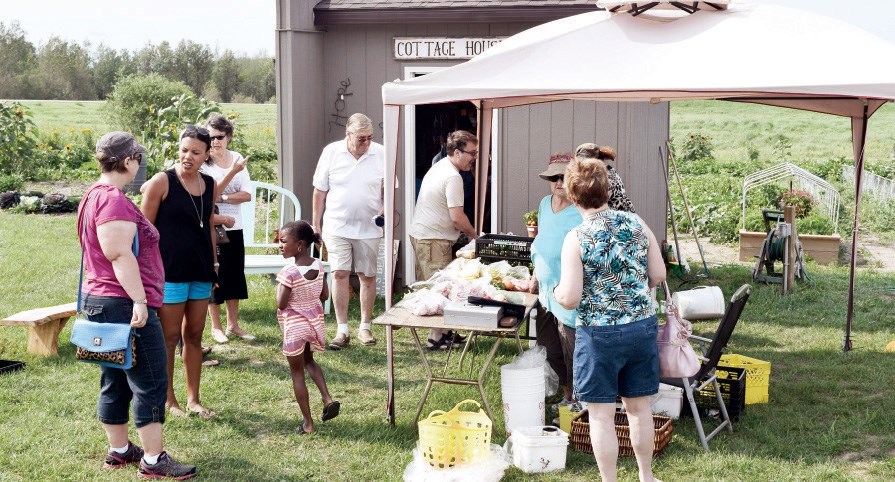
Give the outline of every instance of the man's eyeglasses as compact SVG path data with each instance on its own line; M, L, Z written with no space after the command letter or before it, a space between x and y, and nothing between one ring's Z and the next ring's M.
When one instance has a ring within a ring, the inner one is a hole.
M467 151L460 149L460 151L474 157L478 156L479 152L478 150L471 151Z
M212 140L216 140L220 141L225 139L228 136L224 135L219 135L215 136L210 136Z
M139 166L142 162L143 157L143 153L141 152L136 152L129 156L129 157L137 162Z

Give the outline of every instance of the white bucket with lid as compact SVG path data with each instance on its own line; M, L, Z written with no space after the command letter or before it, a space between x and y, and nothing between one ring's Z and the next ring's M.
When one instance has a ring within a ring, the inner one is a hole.
M723 293L719 287L715 286L702 286L689 290L676 292L672 294L672 301L677 308L681 317L688 320L694 320L717 319L722 317L725 311L725 302Z
M531 426L529 427L519 427L507 441L504 446L513 461L514 465L526 473L535 473L559 471L565 469L569 434L553 426Z

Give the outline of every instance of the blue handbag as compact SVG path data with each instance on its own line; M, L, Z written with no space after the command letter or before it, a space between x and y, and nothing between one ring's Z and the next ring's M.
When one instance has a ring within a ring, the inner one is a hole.
M70 340L76 347L76 360L114 368L131 369L136 363L135 330L130 326L130 322L120 323L95 322L84 318L81 309L81 292L84 270L84 253L82 249L81 269L79 283L77 309L78 313L73 326ZM136 234L131 248L136 257L139 252L139 242ZM87 208L85 202L84 227L86 233Z

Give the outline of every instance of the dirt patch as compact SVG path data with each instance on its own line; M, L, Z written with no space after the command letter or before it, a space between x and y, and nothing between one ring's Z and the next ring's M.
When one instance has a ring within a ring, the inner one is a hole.
M23 191L25 192L32 191L37 191L44 194L59 193L69 197L79 197L84 195L88 188L96 181L57 181L43 182L27 183Z

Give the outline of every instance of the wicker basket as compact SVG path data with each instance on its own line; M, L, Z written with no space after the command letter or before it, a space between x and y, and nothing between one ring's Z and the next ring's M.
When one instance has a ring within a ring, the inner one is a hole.
M577 414L572 421L572 432L570 437L573 450L593 454L587 411L586 409ZM671 440L673 429L673 423L671 418L653 414L654 429L654 445L653 458L659 456L665 449ZM615 412L615 426L618 442L619 456L634 456L627 416L626 412Z
M438 410L431 412L427 418L418 422L419 438L418 448L422 456L433 468L448 468L465 463L484 459L490 456L490 444L493 424L478 402L465 399L448 412ZM468 403L474 404L479 408L477 412L460 411L460 407Z

